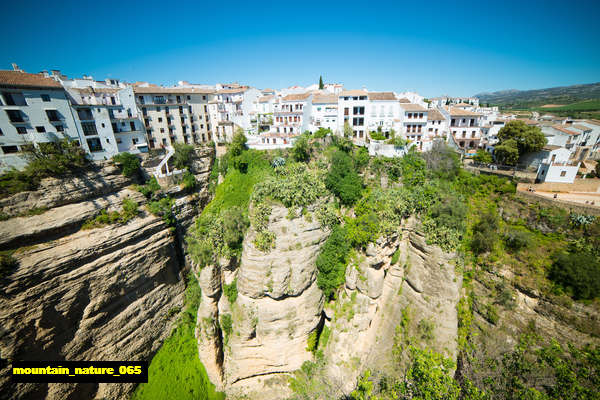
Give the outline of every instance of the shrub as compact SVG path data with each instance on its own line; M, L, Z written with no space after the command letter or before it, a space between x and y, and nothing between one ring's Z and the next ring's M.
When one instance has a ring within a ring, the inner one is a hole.
M473 226L473 236L471 242L471 250L476 254L481 254L492 250L496 240L498 227L498 222L496 216L493 212L489 211L482 215L481 219Z
M224 344L227 345L228 343L229 338L233 330L232 325L232 318L230 314L223 314L220 319L220 325L224 335L223 336Z
M373 140L381 141L386 140L386 139L385 135L378 131L371 131L369 134L370 138Z
M493 162L493 160L492 155L488 152L482 149L478 149L476 154L473 158L474 161L478 163L485 164L489 164Z
M148 180L144 185L136 185L136 190L143 194L146 198L150 198L157 192L161 189L161 187L156 178L154 176Z
M256 248L261 251L266 253L270 251L271 249L275 248L275 235L272 231L264 230L266 231L258 232L253 242Z
M128 198L124 198L122 201L122 209L120 221L124 224L133 218L138 215L139 211L137 202L134 201Z
M401 254L399 247L393 254L391 258L391 264L394 265L399 261L399 258Z
M236 157L241 155L247 148L247 139L245 135L241 129L238 129L234 135L231 142L228 147L228 152L231 157Z
M173 161L173 164L176 169L183 169L190 168L194 151L194 147L192 145L179 143L174 143L174 153L172 157Z
M316 265L318 270L317 281L318 285L324 293L327 298L333 298L336 290L345 280L345 271L348 257L351 247L349 242L346 237L346 231L344 227L336 226L327 240L321 249L316 261Z
M236 300L238 295L237 286L237 278L232 281L232 283L228 285L226 284L223 285L223 291L229 302L231 304L235 303Z
M194 175L191 172L187 171L182 176L181 184L184 191L189 192L187 193L192 192L196 188L197 182Z
M435 327L433 322L429 320L425 319L421 319L418 324L418 329L422 340L428 341L432 340L434 337L434 329Z
M506 247L512 250L517 251L521 250L521 249L530 247L532 242L532 235L526 231L513 229L506 233L504 240Z
M235 206L222 211L219 221L223 228L223 239L226 245L232 249L240 248L244 237L244 233L249 224L249 222L241 207Z
M320 127L313 135L313 137L318 138L323 138L327 136L332 134L332 131L328 128L324 128Z
M597 257L588 252L581 252L577 253L560 253L555 259L550 269L549 278L558 285L570 293L576 299L591 299L597 297L600 292L600 263Z
M297 138L291 150L291 154L293 159L298 162L307 162L310 157L309 149L308 136L304 134Z
M365 248L367 244L376 240L379 235L379 220L375 212L371 212L358 216L355 218L347 220L346 227L346 237L355 248Z
M165 197L159 200L147 203L147 207L150 213L156 216L160 216L166 224L170 227L174 227L176 224L176 220L172 210L175 201L169 197Z
M307 346L306 350L312 353L316 351L318 343L318 332L315 328L309 335L307 339Z
M331 190L340 200L343 205L352 205L360 198L362 190L362 181L354 167L352 158L347 153L340 151L336 151L333 156L330 169L327 175L325 183L327 188Z
M81 228L84 230L97 228L112 224L116 224L119 223L124 224L139 214L138 205L135 201L126 198L122 200L122 212L115 211L109 212L107 210L103 210L96 217L84 222Z
M141 165L140 159L136 155L129 153L125 152L117 154L112 158L114 162L118 164L120 168L123 175L127 177L131 177L138 173Z
M335 226L339 224L339 221L335 207L332 203L328 202L320 205L315 212L317 220L322 228L326 228L332 230Z
M18 261L13 257L11 252L7 251L2 251L0 254L0 279L3 279L8 276L16 269L18 265Z

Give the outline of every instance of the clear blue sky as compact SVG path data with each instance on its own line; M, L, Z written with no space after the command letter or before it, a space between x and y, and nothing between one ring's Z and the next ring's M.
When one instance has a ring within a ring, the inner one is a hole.
M261 88L317 83L320 73L326 82L341 82L348 88L366 87L372 90L416 90L427 97L444 94L469 95L484 91L540 88L600 81L600 1L487 1L360 1L257 1L153 1L136 2L132 0L84 2L74 1L37 2L22 0L2 3L0 69L9 69L12 61L30 73L46 69L59 69L69 76L93 75L97 79L113 77L128 81L142 80L162 84L172 84L180 80L202 83L236 81Z

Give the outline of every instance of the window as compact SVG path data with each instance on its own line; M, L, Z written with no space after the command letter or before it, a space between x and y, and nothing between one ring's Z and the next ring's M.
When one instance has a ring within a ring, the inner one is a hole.
M17 93L3 92L2 95L4 99L4 104L6 105L21 106L26 106L27 104L25 100L25 98L22 93Z
M61 117L57 110L46 110L46 114L50 122L57 122L61 121Z
M138 144L139 139L137 138L132 138L132 144L134 145Z
M424 113L423 115L423 113L419 113L419 118L423 118Z
M561 171L560 175L561 177L565 177L566 176L566 172L568 171Z
M104 128L105 128L105 123L101 123L101 127Z
M159 124L160 123L163 121L162 117L159 117L158 120Z
M99 138L90 138L92 139L87 139L87 143L89 148L91 152L98 152L103 151L100 140Z
M187 98L187 100L191 100L191 96L188 95Z
M50 102L51 100L50 101L50 96L47 94L41 94L41 98L43 102Z
M162 139L162 144L165 145L167 144L167 142L165 138Z
M7 114L10 121L20 123L25 121L26 116L19 110L5 110Z
M94 122L83 122L81 124L84 134L84 135L88 136L97 135L97 131L96 126Z
M43 126L38 126L37 125L36 130L38 133L42 133L46 132L45 127Z
M164 128L160 128L160 132L163 133L165 132Z
M1 147L4 154L18 153L18 150L17 146L3 146Z
M17 127L16 130L17 128L17 133L20 134L27 134L27 130L26 127Z
M3 136L4 135L1 129L0 130L0 136Z
M117 143L118 144L122 144L122 139L118 138L116 139Z
M131 121L130 124L130 129L131 131L135 131L136 130L135 123L136 122Z
M106 138L106 142L109 143L110 143L110 142L109 138Z
M413 114L412 113L408 113L407 116L408 119L411 119Z

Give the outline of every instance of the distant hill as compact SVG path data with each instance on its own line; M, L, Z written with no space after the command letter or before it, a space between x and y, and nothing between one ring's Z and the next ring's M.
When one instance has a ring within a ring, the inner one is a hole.
M514 89L499 91L491 93L481 93L474 96L479 98L481 103L488 103L496 105L528 108L540 106L547 104L563 105L585 100L589 100L600 99L600 82L596 83L576 85L523 91Z

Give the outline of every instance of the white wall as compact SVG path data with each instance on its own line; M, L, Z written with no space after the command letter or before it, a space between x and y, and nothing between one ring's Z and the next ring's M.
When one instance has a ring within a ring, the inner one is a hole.
M573 183L576 177L577 172L579 168L579 162L576 166L566 165L558 165L547 163L541 163L538 169L537 178L540 182L550 182Z

